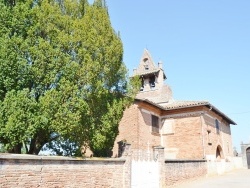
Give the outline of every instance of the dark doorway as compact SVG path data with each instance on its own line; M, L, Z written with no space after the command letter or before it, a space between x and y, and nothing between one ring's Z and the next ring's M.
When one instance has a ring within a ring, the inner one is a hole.
M248 147L246 151L247 161L248 169L250 169L250 147L249 148Z
M218 145L216 151L216 159L219 160L225 157L223 157L223 152L221 147L222 146Z
M218 147L217 146L216 155L216 159L221 159L220 151Z

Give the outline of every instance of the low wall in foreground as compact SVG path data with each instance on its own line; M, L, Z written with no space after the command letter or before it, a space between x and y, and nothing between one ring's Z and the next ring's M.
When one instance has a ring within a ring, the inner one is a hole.
M191 179L193 179L206 176L207 172L207 165L206 160L165 160L165 164L164 168L165 174L165 185L168 186L169 186L181 183Z
M164 148L156 147L153 160L148 162L145 158L141 159L145 164L142 168L138 168L132 172L132 160L136 161L138 157L134 152L128 150L123 158L95 159L77 159L65 157L36 156L30 155L6 154L0 154L0 187L9 188L31 188L35 187L50 188L62 188L67 187L76 188L80 187L97 188L101 187L124 188L130 188L132 184L132 175L137 173L142 174L146 174L147 178L158 177L158 180L154 181L156 187L167 187L190 180L209 175L218 175L238 168L242 168L242 157L235 158L225 161L190 160L164 160ZM155 165L159 165L158 170L150 169L152 165L150 165L153 161ZM133 176L135 179L138 176ZM140 173L144 171L146 173Z
M71 158L57 157L46 157L27 155L13 155L7 154L1 155L0 153L0 187L8 188L11 187L20 187L25 188L42 187L47 188L54 187L52 188L75 187L96 187L121 187L126 184L126 179L124 176L125 159L109 159L87 160L79 160Z
M208 172L207 174L208 176L219 175L229 172L233 170L243 168L243 164L242 157L233 157L228 160L222 159L219 161L207 161L207 166Z

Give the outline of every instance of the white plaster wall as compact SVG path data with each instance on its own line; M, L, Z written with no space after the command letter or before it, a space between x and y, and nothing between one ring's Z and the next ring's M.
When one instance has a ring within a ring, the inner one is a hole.
M222 159L219 161L207 161L207 171L208 169L207 175L209 176L216 175L220 175L233 170L243 168L243 166L242 157L232 157L232 158L227 160L223 159Z

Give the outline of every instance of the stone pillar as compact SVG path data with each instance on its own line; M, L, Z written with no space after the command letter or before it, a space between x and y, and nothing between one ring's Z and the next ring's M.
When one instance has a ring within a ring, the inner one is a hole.
M132 151L130 150L131 144L127 144L126 142L124 149L124 150L121 157L126 159L125 166L124 164L124 168L123 171L124 169L123 175L124 173L124 178L123 187L126 188L130 188L131 182L131 169L132 155Z
M250 145L250 144L244 144L242 141L241 144L241 148L242 158L243 166L244 168L248 168L247 160L247 156L246 151L248 147L249 149Z
M160 185L161 188L164 187L165 187L165 167L164 169L165 162L164 149L165 148L161 146L157 146L153 148L153 152L154 150L153 155L155 156L153 156L155 160L157 160L159 164L159 175L160 181L159 179Z
M125 157L131 156L131 154L130 150L131 144L126 143L124 147L124 149L121 156L122 157L127 158Z

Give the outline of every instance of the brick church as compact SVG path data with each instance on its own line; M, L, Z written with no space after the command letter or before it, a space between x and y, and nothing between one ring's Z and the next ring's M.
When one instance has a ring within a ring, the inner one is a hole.
M148 50L144 50L142 57L139 64L138 68L133 70L133 76L139 75L141 82L141 88L137 95L133 104L125 110L124 114L119 126L119 133L114 144L113 153L114 158L121 156L121 142L125 142L131 144L130 148L139 151L148 151L157 146L164 146L165 159L207 159L209 160L230 159L233 155L232 141L230 125L236 125L235 122L218 109L207 101L179 101L173 99L171 88L165 82L166 78L161 61L156 66Z

